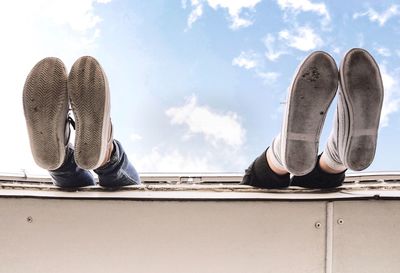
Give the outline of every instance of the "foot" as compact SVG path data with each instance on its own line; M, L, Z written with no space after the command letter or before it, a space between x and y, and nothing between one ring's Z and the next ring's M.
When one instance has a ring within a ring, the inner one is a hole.
M325 120L328 109L337 91L338 79L338 72L336 64L332 57L324 52L318 51L311 54L301 65L294 79L288 96L284 121L281 136L281 155L283 165L287 171L295 175L303 175L313 170L316 165L319 139L322 127Z
M73 65L68 78L68 92L70 97L72 109L76 120L75 157L77 165L84 169L96 169L105 164L109 159L112 149L112 127L110 117L110 96L108 82L104 72L97 60L90 56L86 56L78 59Z
M49 170L54 170L60 167L65 160L66 152L66 146L68 142L68 134L66 134L68 107L67 78L66 70L64 64L58 58L48 57L36 64L29 74L26 80L23 91L23 106L33 158L38 165L43 168Z
M343 164L350 169L358 171L365 169L371 164L375 155L380 116L383 102L383 86L379 68L372 56L366 50L356 48L351 50L345 55L340 68L340 86L338 108L338 134L339 138L338 143L339 155L341 156Z
M288 173L289 172L285 169L281 168L278 166L274 165L274 158L273 160L274 155L272 153L272 149L267 149L266 156L267 164L273 172L277 174L278 175L284 175Z

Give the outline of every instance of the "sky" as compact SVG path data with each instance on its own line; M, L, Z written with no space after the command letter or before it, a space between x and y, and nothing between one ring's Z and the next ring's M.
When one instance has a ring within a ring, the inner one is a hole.
M46 173L35 165L31 155L22 106L22 89L30 69L42 58L53 56L61 58L69 70L76 59L84 55L94 56L102 65L109 79L112 105L111 113L115 138L121 141L131 161L140 173L151 172L243 172L255 157L265 150L280 130L287 91L297 66L311 51L322 50L332 54L338 65L346 51L354 47L364 47L374 56L380 67L385 89L385 96L375 160L366 171L395 171L400 169L400 146L397 141L400 130L400 3L393 1L364 1L348 0L345 5L336 1L298 0L107 0L16 0L0 2L0 26L1 40L0 61L1 97L0 102L1 144L0 172L17 172L22 169L34 173ZM330 108L320 141L320 151L322 151L332 126L336 100Z

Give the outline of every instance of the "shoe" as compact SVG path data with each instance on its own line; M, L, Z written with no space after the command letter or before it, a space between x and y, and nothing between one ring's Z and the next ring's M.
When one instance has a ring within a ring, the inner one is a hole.
M110 96L107 78L102 68L96 59L89 56L85 56L78 59L73 65L68 77L68 92L72 108L76 121L75 158L77 165L84 169L96 169L103 165L111 155L113 144L111 119L110 118Z
M60 167L64 162L66 155L66 149L68 142L69 128L67 124L68 110L67 73L64 64L59 58L49 57L42 60L35 65L27 77L23 90L23 105L31 149L34 160L41 167L48 170L54 170Z
M334 128L329 138L323 157L332 168L343 167L356 171L361 171L368 167L372 162L375 155L377 140L380 117L383 101L384 91L382 80L379 68L373 57L365 49L354 48L345 54L341 64L339 73L340 81L339 97L335 119Z
M300 66L289 91L280 139L280 151L276 151L276 145L272 145L274 155L280 152L281 158L281 165L289 172L295 175L303 175L312 171L316 164L318 151L319 138L328 109L336 93L338 84L338 72L336 64L332 57L328 54L319 50L309 55Z

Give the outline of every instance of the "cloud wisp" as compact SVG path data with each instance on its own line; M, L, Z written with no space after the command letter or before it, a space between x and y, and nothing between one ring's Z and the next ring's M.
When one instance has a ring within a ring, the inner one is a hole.
M374 49L378 52L377 53L384 57L390 57L392 55L390 49L389 49L385 47L377 47Z
M385 92L382 111L381 113L380 126L385 127L389 126L389 116L399 111L400 107L400 82L396 79L400 79L400 68L391 73L387 69L385 65L380 65L380 69L383 83Z
M281 49L276 50L275 47L276 38L271 34L267 34L267 35L263 40L263 42L266 48L265 56L268 60L272 61L276 61L283 55L288 53L285 50Z
M273 83L277 81L281 74L277 72L257 72L256 75L263 80L264 84L269 84Z
M232 61L232 65L236 66L241 67L247 70L257 67L259 64L259 62L257 54L252 51L250 51L246 52L242 51L239 56L235 57Z
M136 167L141 172L180 172L214 172L220 170L215 163L212 162L212 155L200 155L192 153L188 151L183 152L177 148L167 149L157 146L152 148L149 152L144 155L139 156L135 154L129 155Z
M247 27L253 24L253 22L249 16L250 15L243 15L243 9L250 13L254 11L255 7L262 0L237 0L233 1L227 0L190 0L192 10L188 18L187 25L188 28L191 28L194 23L203 15L204 5L208 5L210 7L214 10L220 9L225 9L228 11L228 15L230 22L230 28L234 30L241 28ZM182 1L182 7L187 9L187 1Z
M279 6L282 10L286 12L290 12L296 14L300 12L312 12L317 14L323 17L322 23L325 25L329 23L331 21L331 17L325 4L323 3L314 3L308 0L277 0L277 2Z
M358 12L353 14L353 19L357 19L358 18L367 16L371 22L377 22L381 27L384 26L387 21L396 16L400 16L400 6L398 5L392 5L387 8L387 9L380 13L374 9L370 7L367 11L363 12Z
M253 51L248 51L246 52L242 51L239 56L235 57L232 61L232 65L240 67L246 70L251 70L255 72L256 77L261 79L265 85L270 85L276 82L280 75L280 73L271 71L264 71L263 68L264 66L260 56L256 53Z
M323 41L318 34L315 33L314 29L308 26L302 26L294 29L290 30L285 29L279 32L279 39L286 41L287 45L293 48L297 49L301 51L308 51L313 50L322 46L323 45Z

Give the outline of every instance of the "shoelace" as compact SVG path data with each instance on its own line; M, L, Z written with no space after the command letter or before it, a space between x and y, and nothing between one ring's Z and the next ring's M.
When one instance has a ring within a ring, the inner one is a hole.
M68 114L67 121L73 128L75 131L75 122L71 116L69 115L71 114Z

